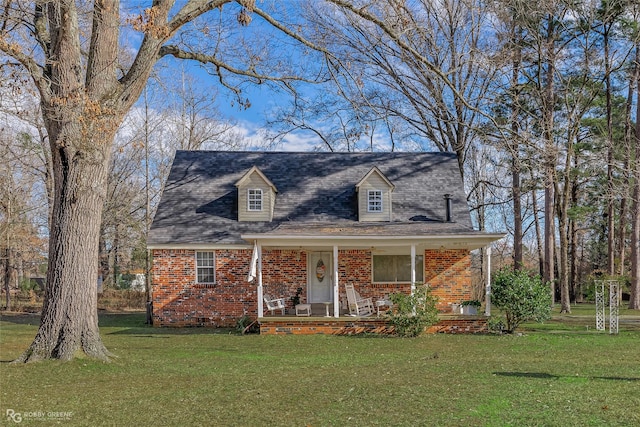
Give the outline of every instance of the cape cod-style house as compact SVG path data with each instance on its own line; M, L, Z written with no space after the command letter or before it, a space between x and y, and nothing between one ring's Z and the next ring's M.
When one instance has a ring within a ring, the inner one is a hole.
M152 291L154 324L158 326L233 326L244 314L263 323L278 318L296 320L303 316L353 320L363 314L352 310L346 290L349 284L363 300L383 304L393 292L411 293L419 283L427 283L438 300L438 308L443 313L451 312L453 305L471 297L471 250L484 247L504 235L473 230L456 156L450 153L374 153L177 151L148 238L148 247L153 253Z

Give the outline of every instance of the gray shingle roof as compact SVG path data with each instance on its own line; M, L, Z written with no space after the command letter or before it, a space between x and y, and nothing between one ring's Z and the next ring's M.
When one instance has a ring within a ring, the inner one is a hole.
M372 234L389 235L395 233L439 234L474 233L455 154L449 153L399 153L253 152L178 151L176 155L148 237L148 245L175 244L246 244L240 234L275 233L336 233ZM278 188L273 222L237 222L237 189L234 185L252 166L257 166ZM358 223L356 184L375 166L396 186L393 195L393 221L389 223ZM452 223L445 223L445 197L447 193L452 195Z

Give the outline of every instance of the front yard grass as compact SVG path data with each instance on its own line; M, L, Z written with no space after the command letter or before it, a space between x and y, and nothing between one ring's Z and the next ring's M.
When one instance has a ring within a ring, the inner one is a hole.
M27 347L37 330L38 317L26 315L5 315L0 322L0 414L3 425L13 424L6 411L25 414L20 425L119 426L359 426L382 425L405 426L640 426L640 329L621 323L619 336L595 331L578 322L564 322L556 312L555 320L544 325L525 325L521 335L429 335L414 339L368 336L241 336L232 331L203 329L158 329L144 326L144 313L102 315L100 321L104 344L119 357L108 364L82 358L66 363L52 361L23 365L8 364ZM56 412L72 413L63 420L55 419Z

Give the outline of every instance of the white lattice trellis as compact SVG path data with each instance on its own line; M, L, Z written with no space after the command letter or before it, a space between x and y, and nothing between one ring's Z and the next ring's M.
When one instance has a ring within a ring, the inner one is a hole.
M596 329L600 331L604 331L606 327L605 326L605 308L604 287L604 283L600 284L598 282L596 284L596 289L595 293L596 301Z
M619 284L616 282L610 282L609 286L609 307L610 311L609 322L609 326L610 334L618 334L619 307Z
M619 289L619 285L617 280L603 280L599 281L596 281L596 290L595 294L596 298L596 329L602 331L606 330L606 308L607 302L605 288L607 285L609 289L609 297L608 301L609 307L609 326L610 334L618 334L619 306L619 300L620 296Z

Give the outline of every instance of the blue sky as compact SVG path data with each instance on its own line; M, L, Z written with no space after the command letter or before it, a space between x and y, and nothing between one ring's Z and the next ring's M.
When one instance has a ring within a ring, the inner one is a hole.
M263 126L268 112L277 106L285 106L291 99L289 94L278 91L269 84L258 85L250 84L242 84L242 97L250 99L251 107L246 109L238 105L234 100L234 94L219 83L217 77L206 72L201 64L194 61L177 60L171 57L165 57L160 60L156 67L162 74L165 81L173 79L184 70L202 84L203 90L213 89L212 93L215 97L216 104L223 117L237 124L236 129L249 138L258 140L259 131ZM245 37L250 41L256 33L263 37L265 28L273 32L272 28L257 17L248 27L240 27L234 20L239 6L235 4L223 7L223 16L231 21L226 23L223 35L229 33L229 37L223 37L223 43L228 43L236 37L242 42ZM279 149L293 151L309 151L319 142L310 134L306 135L290 135ZM150 5L151 1L123 0L121 4L122 17L125 21L128 15L135 16ZM142 34L126 26L122 30L121 44L129 46L133 56L142 38ZM280 60L286 66L294 68L300 60L295 48L286 46L291 42L284 42ZM212 28L213 33L222 16L215 10L205 15L207 19L213 23ZM258 47L273 48L273 41L267 42L262 46L261 41L257 41ZM292 5L296 2L287 0L286 2L274 3L270 6ZM258 6L262 8L270 7L268 2L259 2ZM184 1L178 1L173 10L177 10ZM278 36L274 35L273 39L278 42ZM178 43L175 39L168 43ZM286 13L285 7L281 12ZM210 39L216 41L215 36Z

